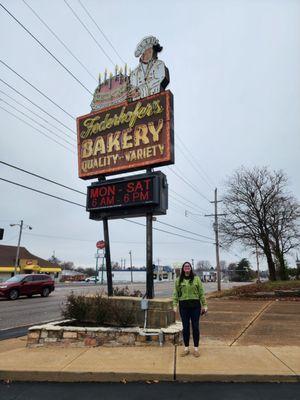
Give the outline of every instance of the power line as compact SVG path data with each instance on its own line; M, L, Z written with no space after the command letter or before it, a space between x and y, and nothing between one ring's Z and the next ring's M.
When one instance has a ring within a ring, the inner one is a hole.
M169 203L171 206L169 209L170 212L175 212L182 217L189 217L189 214L194 217L192 220L192 222L202 226L203 227L205 220L201 220L197 218L193 212L182 207L172 201L176 199L172 199ZM187 211L187 215L186 213Z
M80 204L63 198L50 194L46 192L40 191L40 190L29 187L16 182L11 181L3 178L0 178L0 180L4 181L11 184L24 188L47 196L53 198L69 203L75 205L85 208L85 206Z
M23 233L27 236L29 236L42 237L54 239L63 240L77 241L84 242L95 243L95 240L83 239L61 236L51 235L41 234L37 234L26 232ZM144 241L137 242L139 241L118 241L112 240L111 243L130 244L135 244L146 245ZM159 241L158 244L163 245L168 245L181 244L181 242L165 242ZM17 237L18 235L14 236Z
M235 253L230 251L225 247L221 244L218 245L229 254L230 254L236 257L240 257Z
M78 1L81 6L85 11L86 13L94 23L102 35L109 44L115 53L121 61L122 62L126 64L126 60L125 62L118 52L109 39L105 34L103 31L92 16L87 9L80 0L78 0Z
M51 180L40 175L30 172L26 170L13 165L0 160L0 163L20 171L36 177L40 179L44 180L62 187L78 193L81 194L86 195L86 193L72 188L70 187L57 182L58 181ZM167 223L162 222L157 220L156 222L166 225L185 232L193 234L200 237L206 238L210 240L214 240L209 237L183 229Z
M69 113L55 102L35 86L22 76L16 71L2 60L0 60L1 63L7 68L21 79L24 81L34 89L40 94L57 107L66 114L73 119L75 119L75 117Z
M193 210L195 212L194 208L193 206L188 204L189 203L186 203L181 200L180 200L174 196L170 193L169 195L171 200L175 202L176 205L176 202L179 207L182 207L183 210L185 210L185 208L189 208ZM199 211L198 209L197 211Z
M96 39L94 36L82 21L71 6L70 6L66 0L64 0L64 2L70 10L75 17L88 33L89 34L100 49L102 52L115 67L115 64L108 54L106 53L104 49Z
M86 193L72 188L63 184L56 182L58 181L51 180L40 175L33 173L29 171L16 166L0 160L1 165L2 164L18 170L41 179L57 185L83 195L86 195ZM157 220L157 222L174 228L185 232L193 234L197 236L209 239L209 240L213 240L213 239L207 236L192 232L164 222L160 221Z
M188 156L187 157L181 149L181 151L185 158L194 165L194 167L198 172L201 178L212 188L214 188L214 187L210 182L214 183L212 181L212 180L205 171L200 165L198 161L191 151L190 151L180 137L177 134L177 139L181 144L181 145L185 150L187 152Z
M70 49L59 37L49 26L38 14L25 0L22 1L25 3L25 4L39 20L51 33L59 42L68 52L82 67L89 75L93 80L97 81L97 80L94 75L92 75L88 69L86 67L77 57Z
M20 184L16 182L12 181L2 178L0 178L0 180L18 186L47 196L53 198L69 203L75 205L85 208L85 206L80 204L51 194ZM179 234L164 230L159 228L153 227L154 230L169 234L175 236L180 237L199 242L204 243L212 244L213 243L194 238ZM136 224L144 227L147 225L123 218L122 219L128 222Z
M1 98L0 99L0 103L1 101L3 102L10 107L35 123L51 133L55 136L62 140L68 144L71 144L69 145L74 146L74 144L63 138L62 137L40 123L33 118L32 118L25 113L21 111L17 108L12 105ZM71 139L75 140L72 136ZM66 135L65 132L64 134ZM69 137L68 134L67 136Z
M191 188L203 198L209 202L210 200L197 189L195 187L192 183L185 178L184 178L175 171L173 170L169 167L166 167L173 173L187 185Z
M15 99L4 91L0 90L0 93L4 94L6 96L17 104L24 108L31 113L39 118L43 121L48 124L52 127L69 137L73 139L75 137L72 137L67 134L60 128L56 126L50 122L46 119L40 116L40 115L29 108L27 107L23 104Z
M12 86L0 78L0 81L3 83L12 90L14 91L29 102L39 109L52 118L61 125L73 133L76 134L75 132L63 123L58 119L49 113L41 107L24 95Z
M200 219L201 217L201 215L194 214L194 213L188 210L185 210L185 217L189 218L192 217L192 221L196 223L201 224L202 226L208 222L208 221L203 218L204 219ZM211 229L211 224L209 226ZM202 216L205 217L205 215Z
M194 208L193 210L192 206L188 205L177 199L170 194L169 195L171 198L171 203L179 209L183 211L184 212L180 214L182 214L186 217L188 216L187 213L197 217L199 217L200 218L196 220L199 222L202 222L201 218L201 214L196 214ZM195 210L198 211L200 210ZM174 202L176 203L173 203ZM203 215L204 217L204 214Z
M32 125L26 121L7 110L1 106L0 107L0 108L17 119L21 121L27 125L34 129L40 133L44 136L56 143L62 147L66 149L74 154L76 153L70 149L63 144L54 139L48 135Z
M180 237L190 239L188 240L192 240L203 243L213 244L213 243L194 238L188 237L187 236L175 233L158 228L153 227L153 229L161 232L171 234L171 235ZM146 226L145 224L139 223L135 221L129 220L125 218L122 219L132 223L142 226Z
M5 162L0 160L0 163L25 173L36 177L38 178L54 184L72 191L76 192L80 194L86 195L86 193L75 189L65 185L57 182L58 181L51 180L42 176L31 172L21 168Z
M158 220L155 221L157 222L167 226L171 227L175 229L180 230L184 232L192 234L196 236L202 237L210 240L214 240L213 239L207 236L203 235L187 230L186 230L182 228L177 227L171 224L166 223Z
M14 16L11 12L0 3L0 5L17 23L35 40L52 58L77 82L90 94L92 95L93 93L73 74L56 56L38 39Z
M194 208L198 213L200 209L202 211L204 212L207 212L207 210L206 210L190 200L189 200L177 192L171 189L169 189L170 191L180 198L180 200L175 199L177 200L175 201L181 202L179 203L186 205L187 207ZM174 197L171 193L170 196L174 198ZM185 201L182 201L183 200ZM188 204L189 203L191 204Z

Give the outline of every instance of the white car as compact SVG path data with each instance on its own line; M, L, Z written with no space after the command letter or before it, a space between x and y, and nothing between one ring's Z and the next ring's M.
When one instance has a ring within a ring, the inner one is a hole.
M89 282L87 283L92 282L94 283L99 281L99 278L95 276L92 276L87 278L86 277L85 282Z

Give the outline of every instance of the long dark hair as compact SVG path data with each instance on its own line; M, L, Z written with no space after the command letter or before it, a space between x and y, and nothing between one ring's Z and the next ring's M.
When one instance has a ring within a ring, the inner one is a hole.
M179 284L181 285L182 282L185 277L185 273L183 269L184 267L184 265L189 264L189 265L191 268L190 274L189 277L189 282L192 283L194 279L194 274L193 269L191 263L187 261L188 262L184 262L181 268L181 271L179 279Z

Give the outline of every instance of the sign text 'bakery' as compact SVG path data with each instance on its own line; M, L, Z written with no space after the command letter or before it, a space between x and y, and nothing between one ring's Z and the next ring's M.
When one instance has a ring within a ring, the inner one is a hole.
M86 179L107 174L112 174L155 166L170 164L174 162L173 117L173 99L170 90L132 102L126 102L77 118L79 167L79 177Z

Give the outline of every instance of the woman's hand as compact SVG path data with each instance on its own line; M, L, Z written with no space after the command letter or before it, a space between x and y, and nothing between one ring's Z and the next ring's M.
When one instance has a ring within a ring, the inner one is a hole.
M177 312L177 306L173 306L173 310L176 315Z
M205 305L202 309L201 314L203 315L207 314L208 310L208 307L206 306Z

